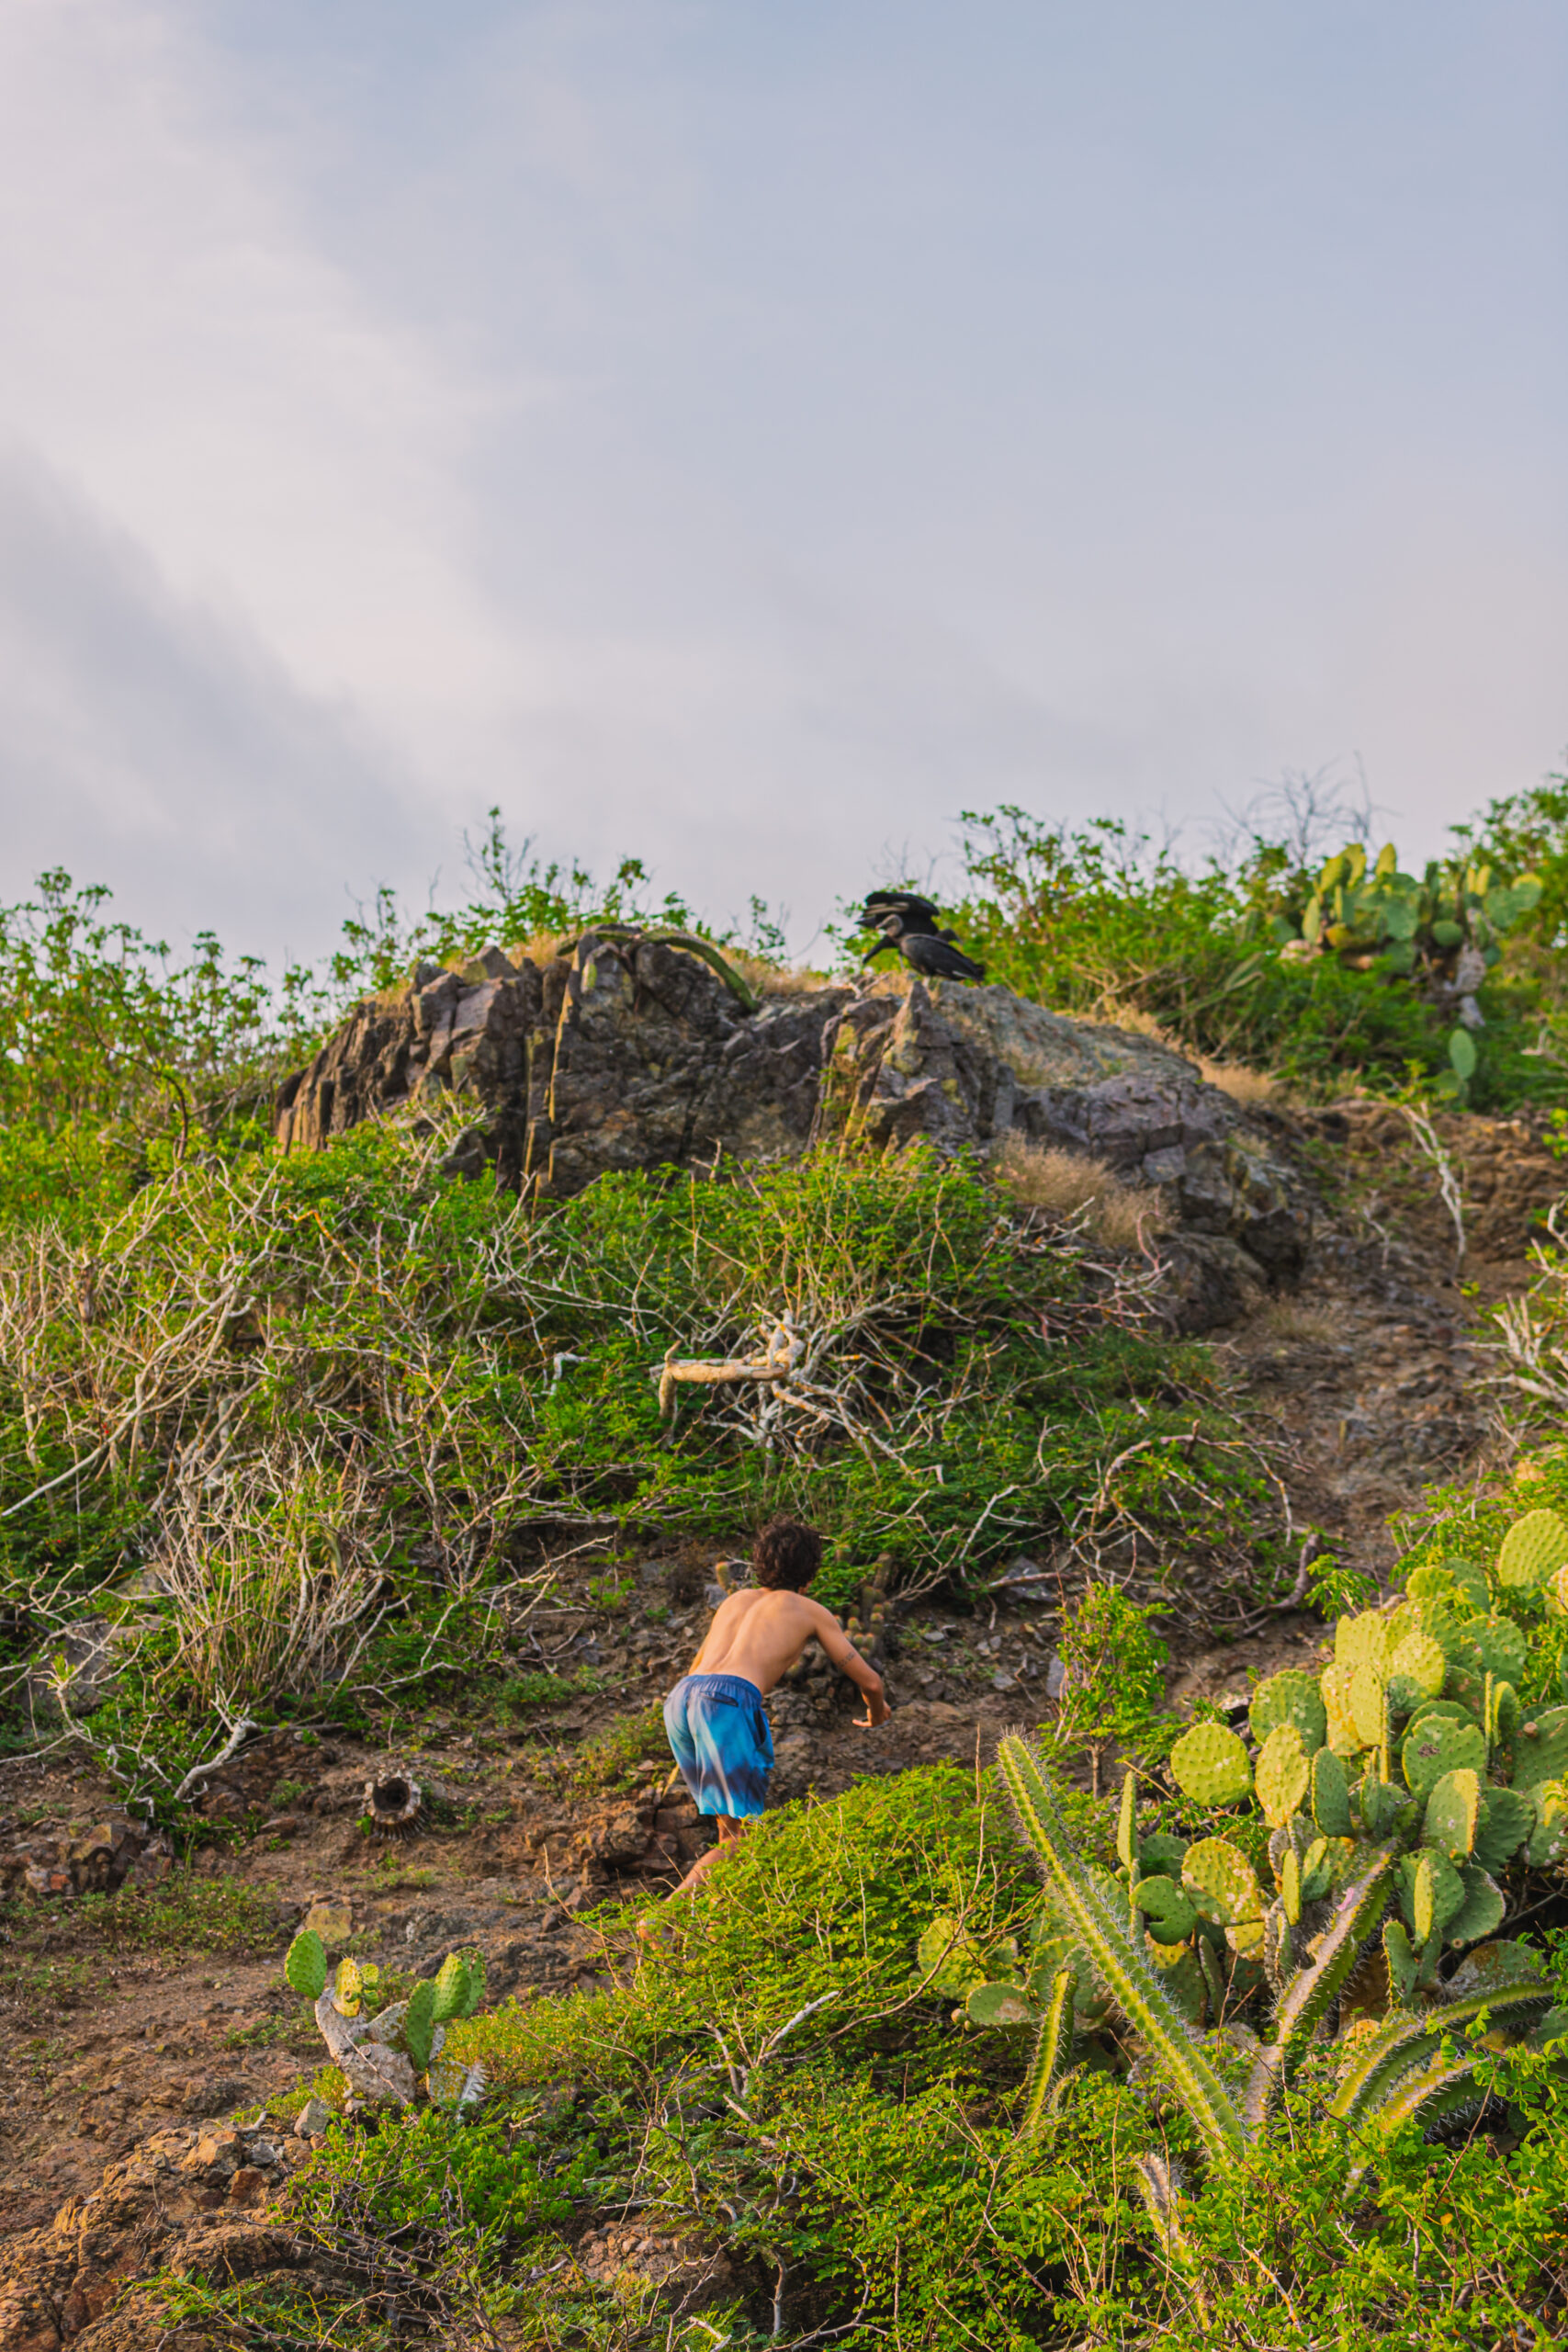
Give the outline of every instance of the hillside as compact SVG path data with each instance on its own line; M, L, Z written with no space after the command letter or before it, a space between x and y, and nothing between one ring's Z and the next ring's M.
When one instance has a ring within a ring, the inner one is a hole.
M1566 1924L1554 1806L1568 1748L1527 1780L1529 1742L1551 1745L1562 1667L1554 1555L1503 1574L1496 1547L1512 1518L1568 1497L1551 1448L1559 1279L1539 1250L1561 1185L1554 1063L1474 1084L1311 1087L1289 1052L1237 1059L1238 1038L987 983L792 975L637 907L426 943L312 1025L268 1028L256 1008L195 1023L191 993L115 1014L169 1023L132 1080L103 1055L105 983L80 958L55 994L51 1067L13 1048L0 1310L8 1712L0 1759L5 2000L17 2065L1 2114L0 2346L1548 2342L1562 2331L1568 2267L1549 1999L1507 1989L1559 1966ZM1377 1736L1355 1728L1321 1753L1359 1757L1318 1937L1370 1840L1404 1839L1412 1870L1430 1849L1404 1804L1433 1706L1483 1744L1470 1845L1442 1868L1483 1875L1477 1839L1525 1790L1513 1844L1434 1931L1421 1895L1379 1894L1288 2104L1302 2167L1270 2140L1230 2170L1146 2087L1157 2032L1127 2028L1089 1943L1054 1981L1021 1962L1055 1912L995 1781L998 1742L1037 1736L1070 1835L1145 1917L1189 1924L1149 1944L1204 2048L1256 2049L1266 2027L1261 1914L1221 1913L1207 1943L1180 1887L1198 1838L1269 1893L1269 1841L1317 1806L1266 1795L1260 1690L1332 1690L1333 1660L1373 1655L1347 1627L1420 1623L1436 1690L1379 1664ZM637 1926L707 1834L672 1770L660 1713L754 1532L779 1508L829 1540L819 1591L880 1669L895 1711L870 1734L850 1682L808 1655L769 1700L776 1763L765 1826L688 1913ZM1314 2074L1383 2017L1456 1998L1500 1951L1498 1993L1530 2008L1499 2063L1515 2073L1380 2140L1367 2181L1322 2134ZM363 2022L450 1956L481 1955L453 2047L484 2071L402 2115L354 2097L281 1970L301 1928L353 1962ZM1077 1981L1049 2111L1019 2124L1043 1984ZM1197 1793L1181 1741L1211 1725L1241 1756L1247 1790ZM1347 2217L1348 2333L1329 2334L1327 2249ZM1125 2153L1158 2143L1186 2190L1142 2188ZM1399 2247L1450 2211L1427 2285Z

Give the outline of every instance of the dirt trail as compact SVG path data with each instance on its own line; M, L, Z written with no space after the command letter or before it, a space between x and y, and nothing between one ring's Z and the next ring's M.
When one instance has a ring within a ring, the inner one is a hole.
M594 1668L604 1690L516 1730L435 1709L390 1753L330 1736L311 1747L283 1733L254 1747L213 1788L214 1842L196 1854L195 1877L214 1897L227 1885L277 1898L275 1931L246 1956L107 1950L85 1905L62 1897L14 1905L0 1952L0 2006L12 2063L0 2090L0 2241L43 2229L65 2199L96 2190L106 2167L158 2132L250 2109L310 2076L325 2055L278 1973L283 1938L320 1903L337 1907L357 1950L389 1968L429 1970L459 1943L485 1950L491 1996L529 1997L583 1980L603 1957L580 1913L607 1894L665 1883L699 1847L691 1804L669 1792L665 1759L624 1764L616 1788L596 1791L571 1752L662 1693L688 1658L704 1616L703 1573L691 1559L647 1563L626 1609L608 1617L568 1581L547 1629L558 1669ZM1454 1117L1442 1134L1465 1176L1467 1252L1456 1270L1454 1227L1401 1118L1375 1106L1354 1106L1288 1126L1334 1193L1304 1284L1217 1340L1248 1409L1280 1449L1295 1521L1323 1527L1342 1559L1383 1580L1397 1556L1388 1517L1418 1502L1425 1485L1483 1474L1489 1442L1479 1309L1527 1283L1532 1219L1561 1191L1561 1168L1525 1125ZM998 1610L993 1623L934 1603L910 1612L888 1673L896 1716L874 1740L848 1729L848 1690L822 1671L782 1689L773 1702L779 1798L836 1793L858 1772L989 1754L1002 1727L1042 1713L1051 1634L1027 1608ZM53 1758L0 1761L0 1860L114 1816L114 1792L92 1773ZM1242 1695L1249 1674L1315 1651L1322 1624L1301 1612L1280 1612L1236 1638L1177 1645L1173 1697ZM367 1780L401 1766L422 1780L428 1802L412 1838L382 1840L362 1827ZM72 2342L107 2352L115 2322L85 2325L90 2295L75 2325L0 2318L0 2352Z

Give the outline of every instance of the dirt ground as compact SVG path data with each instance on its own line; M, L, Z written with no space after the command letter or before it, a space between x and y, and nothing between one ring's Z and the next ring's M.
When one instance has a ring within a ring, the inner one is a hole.
M81 1899L27 1888L91 1831L112 1847L118 1799L104 1781L62 1756L0 1759L0 1858L16 1899L0 1949L0 2007L12 2060L0 2087L0 2259L156 2134L211 2126L309 2078L326 2055L279 1974L287 1934L313 1913L329 1942L394 1968L429 1970L458 1944L484 1950L490 1998L533 1996L585 1980L603 1963L599 1940L580 1915L606 1895L670 1884L705 1834L662 1758L649 1758L631 1789L606 1795L571 1779L571 1750L660 1696L688 1663L706 1614L697 1577L647 1562L626 1609L609 1618L568 1580L536 1627L558 1668L593 1667L606 1689L514 1730L454 1707L429 1712L395 1752L373 1751L330 1733L311 1747L285 1732L257 1742L219 1778L207 1799L214 1834L189 1863L197 1877L276 1897L276 1933L248 1955L109 1948ZM1299 1292L1266 1300L1216 1342L1256 1430L1275 1449L1298 1527L1319 1526L1340 1558L1385 1582L1398 1554L1388 1522L1433 1482L1480 1477L1499 1459L1478 1339L1483 1307L1527 1284L1532 1222L1562 1187L1561 1167L1524 1124L1454 1117L1443 1134L1464 1174L1466 1252L1400 1117L1374 1105L1354 1105L1291 1125L1292 1140L1338 1192ZM778 1799L837 1793L859 1772L888 1773L937 1758L987 1760L1003 1728L1043 1717L1053 1650L1050 1612L1025 1601L972 1616L938 1599L918 1604L899 1624L886 1674L896 1713L875 1736L850 1728L852 1691L824 1669L782 1687L773 1701ZM1289 1610L1259 1612L1226 1639L1178 1629L1170 1696L1243 1699L1251 1672L1311 1657L1324 1637L1318 1620ZM6 2302L0 2294L0 2352L51 2352L64 2341L108 2347L107 2321ZM411 1836L383 1838L364 1828L367 1782L399 1770L421 1781L425 1803ZM157 1884L169 1865L155 1850L132 1860L131 1883Z

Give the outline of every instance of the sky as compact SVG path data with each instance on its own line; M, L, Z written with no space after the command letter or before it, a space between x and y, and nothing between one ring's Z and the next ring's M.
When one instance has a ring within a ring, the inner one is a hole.
M604 869L629 853L718 922L765 898L802 948L839 901L903 871L953 884L958 812L1016 801L1043 819L1141 820L1200 855L1215 820L1290 772L1361 778L1408 861L1440 849L1446 826L1561 764L1568 735L1568 13L1554 0L0 0L0 899L50 865L113 888L120 912L178 944L209 926L238 950L313 956L381 883L417 904L462 891L463 837L498 803L513 840Z

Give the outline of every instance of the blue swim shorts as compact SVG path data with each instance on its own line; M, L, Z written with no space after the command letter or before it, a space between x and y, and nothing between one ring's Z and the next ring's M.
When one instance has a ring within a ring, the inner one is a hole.
M721 1673L685 1676L665 1700L663 1713L671 1750L701 1815L745 1818L760 1815L764 1808L767 1781L774 1758L771 1731L760 1690L749 1680Z

